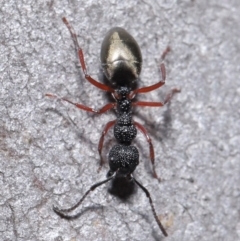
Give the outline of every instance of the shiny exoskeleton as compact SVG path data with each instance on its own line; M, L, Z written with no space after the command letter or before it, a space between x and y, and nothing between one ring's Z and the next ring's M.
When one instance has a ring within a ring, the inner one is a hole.
M141 71L142 61L142 57L140 49L137 43L133 37L126 31L122 28L116 27L108 31L104 39L102 44L100 58L101 56L101 64L105 75L110 82L113 87L117 89L123 86L127 86L130 91L130 87L134 86L136 81L138 80L139 75Z
M149 145L150 159L153 166L153 177L158 178L155 170L154 161L154 151L151 139L146 130L141 124L133 120L132 115L132 106L143 106L158 107L162 106L169 101L174 93L179 92L179 89L173 89L167 96L164 102L152 102L134 101L134 97L139 93L146 93L156 89L164 85L166 76L164 64L161 65L162 80L155 84L150 86L139 88L135 88L141 71L142 57L140 49L134 38L122 28L116 27L111 29L106 35L103 41L101 49L101 63L103 71L110 85L102 84L91 77L87 72L83 53L80 47L74 30L65 18L62 19L68 28L76 45L81 66L87 81L100 89L111 93L115 102L106 104L105 106L98 110L92 108L78 103L75 103L65 98L58 98L61 100L66 101L74 105L78 108L86 111L101 114L109 110L115 108L117 115L117 119L107 123L103 131L99 142L98 149L100 157L100 168L104 162L101 154L105 135L110 128L114 127L114 136L118 143L112 147L108 155L109 167L110 169L107 174L107 179L101 182L94 184L84 195L77 204L70 208L66 209L59 209L54 206L54 211L63 217L69 217L65 214L72 211L79 206L89 193L99 186L113 179L120 177L130 182L136 183L145 193L149 200L154 217L163 234L167 236L166 231L158 218L154 208L150 194L147 189L143 186L134 178L132 174L139 163L139 153L137 148L131 144L137 133L138 128L145 136ZM47 96L57 98L57 96L52 94L46 94Z
M127 175L131 174L139 163L139 153L136 147L131 145L132 140L137 136L137 130L132 119L132 109L131 100L129 96L132 86L134 86L137 79L141 71L142 59L140 48L134 38L122 28L117 27L111 29L106 35L103 41L101 49L101 63L103 71L106 77L115 90L113 96L116 101L117 120L114 126L114 136L119 143L112 148L109 153L109 164L110 170L107 176L112 176L116 171L119 174Z

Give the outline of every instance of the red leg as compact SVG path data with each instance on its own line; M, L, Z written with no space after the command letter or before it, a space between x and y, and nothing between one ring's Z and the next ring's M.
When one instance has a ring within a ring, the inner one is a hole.
M133 106L138 106L153 107L159 107L163 106L167 103L168 103L175 93L179 93L180 91L179 89L175 88L171 90L169 94L168 93L164 101L165 102L153 102L137 101L132 103Z
M150 156L151 164L152 162L153 171L153 175L155 179L156 177L159 181L160 179L157 175L155 169L155 157L154 150L151 138L150 137L148 134L147 130L139 123L135 121L134 122L135 126L144 134L146 138L149 145Z
M162 76L162 80L155 84L150 86L140 88L132 92L129 97L131 99L138 93L146 93L161 87L161 86L165 84L166 76L166 71L164 63L161 63L160 67ZM171 50L172 49L168 46L162 54L161 57L162 60L164 60L166 56Z
M133 102L132 105L135 106L151 107L160 107L164 105L164 103L162 102L150 102L140 101L136 101L138 102Z
M129 98L131 99L138 93L146 93L154 90L161 87L161 86L165 84L166 74L165 65L163 63L160 65L162 76L162 80L155 84L150 86L140 88L136 90L135 90L131 93Z
M161 57L162 60L164 60L166 56L171 50L172 49L168 46L162 54Z
M101 114L115 107L116 105L116 103L109 103L104 106L99 110L94 109L90 107L77 103L75 103L65 98L60 98L57 96L56 95L47 93L46 95L45 93L46 96L54 98L57 98L63 101L65 101L71 104L76 106L77 108L90 112Z
M85 79L89 81L92 85L96 86L96 87L105 91L112 92L113 94L114 90L112 88L106 85L99 82L94 79L89 75L88 75L84 58L84 55L82 49L81 49L77 39L77 36L73 28L69 23L65 17L62 20L69 30L73 39L75 45L77 49L79 59L80 63L81 66L85 76Z
M98 147L98 151L100 156L100 165L98 171L98 173L101 169L101 168L104 163L104 161L101 154L102 153L102 149L105 135L106 135L108 131L116 122L116 120L112 121L111 121L107 123L102 133L101 137L99 141Z
M171 90L167 95L164 101L164 105L168 103L174 95L175 94L181 92L181 90L176 88L175 88Z

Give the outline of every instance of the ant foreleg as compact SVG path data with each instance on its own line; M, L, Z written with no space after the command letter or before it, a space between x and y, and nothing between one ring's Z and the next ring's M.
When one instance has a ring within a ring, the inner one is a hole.
M84 55L82 49L79 44L77 38L77 36L73 28L64 16L62 19L64 23L67 27L69 31L70 32L76 48L77 50L80 63L81 66L86 80L87 80L93 85L100 89L105 91L112 92L113 94L114 90L111 87L101 83L92 78L90 75L88 75L84 58Z
M150 107L161 107L163 106L170 101L174 94L178 93L182 90L175 88L171 90L170 93L168 93L163 102L153 102L137 101L132 103L133 106L137 106Z

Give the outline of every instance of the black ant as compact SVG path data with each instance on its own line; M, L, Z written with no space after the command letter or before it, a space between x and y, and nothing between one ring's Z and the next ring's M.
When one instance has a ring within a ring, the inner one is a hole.
M140 93L146 93L161 87L165 84L166 74L164 63L160 64L162 80L155 84L150 86L139 88L135 88L141 71L142 57L140 49L135 39L126 31L122 28L116 27L108 31L103 41L101 49L101 63L103 71L110 85L103 84L92 78L87 72L83 52L79 45L76 34L74 30L65 17L63 21L69 30L76 46L80 63L86 80L98 88L110 93L116 102L106 104L105 106L98 110L92 108L78 103L75 103L65 98L60 98L60 100L66 101L80 109L90 112L101 114L115 107L117 115L117 119L107 123L102 133L98 146L98 150L100 157L100 169L104 162L101 154L105 135L111 127L114 127L114 135L118 143L110 150L108 158L110 171L108 171L106 179L93 185L83 196L76 205L67 209L59 209L54 206L54 211L61 216L66 216L65 214L73 210L79 206L90 192L94 190L101 185L119 177L124 178L126 181L135 183L141 188L148 198L155 219L163 234L167 237L167 233L157 216L149 191L133 177L133 173L139 162L139 153L137 148L131 144L137 133L138 128L145 136L149 146L150 154L150 158L153 168L153 177L158 178L155 170L154 161L154 151L151 139L146 130L141 124L132 120L132 106L139 106L160 107L167 103L175 93L180 91L174 88L167 96L164 102L155 102L133 101L134 97ZM55 94L45 94L49 97L58 98Z

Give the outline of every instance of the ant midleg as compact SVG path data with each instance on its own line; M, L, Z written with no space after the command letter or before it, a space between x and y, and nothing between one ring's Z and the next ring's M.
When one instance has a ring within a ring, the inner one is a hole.
M132 105L132 106L136 106L151 107L160 107L164 106L164 102L155 102L149 101L151 102L143 101L135 101L137 102L133 102Z
M151 107L161 107L165 105L165 104L169 102L174 95L175 94L180 92L182 90L175 88L171 90L166 96L164 101L162 102L142 101L137 101L132 103L132 106L136 106Z
M64 97L63 98L59 97L58 96L53 94L47 93L48 94L44 94L49 97L54 98L61 99L59 100L65 101L75 106L80 109L84 110L88 112L96 113L101 114L115 107L116 105L116 103L109 103L102 107L101 109L97 110L93 108L83 105L82 104L73 102L69 100Z

